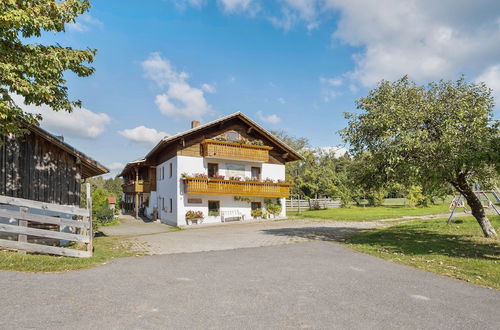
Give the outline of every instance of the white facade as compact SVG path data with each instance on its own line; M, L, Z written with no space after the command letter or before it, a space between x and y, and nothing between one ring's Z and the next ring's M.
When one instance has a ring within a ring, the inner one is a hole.
M250 201L235 200L235 196L217 195L197 195L185 194L182 179L182 174L192 175L198 173L208 174L208 163L218 164L218 174L226 177L237 176L244 178L252 176L251 167L260 167L261 179L269 178L275 181L285 179L285 166L281 165L233 160L207 158L201 157L175 156L156 167L157 191L151 193L149 206L147 210L148 214L152 214L154 207L158 208L158 219L163 223L176 226L182 226L186 225L185 213L189 211L203 211L204 218L203 223L214 223L221 222L221 216L209 216L209 201L219 202L219 210L221 214L231 210L244 215L246 219L251 219L251 202L258 202L265 210L265 199L272 199L275 203L277 198L257 197L247 197ZM281 197L280 201L282 208L280 217L286 217L285 199Z

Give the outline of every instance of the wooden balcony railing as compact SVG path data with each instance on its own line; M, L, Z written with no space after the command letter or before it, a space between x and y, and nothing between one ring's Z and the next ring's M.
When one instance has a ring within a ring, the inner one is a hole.
M247 160L261 162L269 162L269 151L272 147L247 144L241 144L233 142L212 140L205 140L202 142L203 150L203 157L208 157L241 160Z
M136 180L129 183L126 183L122 185L123 189L123 192L128 193L148 193L150 192L152 187L151 186L149 181L140 180Z
M184 190L186 194L202 194L223 195L244 196L265 197L288 198L289 196L291 184L283 183L258 182L250 181L223 180L219 179L193 178L184 178Z

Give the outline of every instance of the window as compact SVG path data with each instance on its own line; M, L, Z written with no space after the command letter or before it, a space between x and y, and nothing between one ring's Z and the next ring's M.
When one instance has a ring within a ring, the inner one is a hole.
M237 164L232 164L228 163L227 165L226 163L226 175L229 177L234 176L241 177L245 177L245 165Z
M218 175L218 164L214 163L208 163L208 176L210 177L214 177L217 173Z
M161 171L161 179L163 180L165 176L164 170L165 170L164 166L162 166Z
M171 178L173 174L173 165L171 162L169 165L169 177Z
M165 207L164 198L161 198L162 210L165 210Z
M226 133L226 137L228 141L239 141L240 139L240 134L238 132L234 131L229 131L227 132Z
M220 207L220 202L218 201L208 201L208 208L209 214L214 213L219 213Z
M252 202L251 205L251 210L260 209L262 208L262 206L260 202Z
M169 212L172 213L173 211L173 200L171 197L169 200Z
M260 181L261 175L261 171L260 167L252 167L251 170L251 177L255 179L259 179Z

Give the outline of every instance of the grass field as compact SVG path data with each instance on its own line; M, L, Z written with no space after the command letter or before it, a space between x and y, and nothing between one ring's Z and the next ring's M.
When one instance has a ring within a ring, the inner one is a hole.
M444 219L423 220L401 224L390 227L371 230L357 233L347 239L346 244L353 249L399 263L405 264L446 276L452 277L496 289L500 289L500 239L487 239L483 237L481 229L473 217L459 217L451 225L447 225ZM500 232L500 216L489 216L498 234Z
M307 210L300 213L294 212L287 212L287 216L298 216L306 218L314 218L335 220L356 221L366 221L382 219L397 218L405 216L416 216L436 214L443 214L448 213L449 201L438 205L432 205L428 207L419 207L413 208L405 207L403 203L393 202L393 205L387 205L376 207L361 207L337 208L322 210Z
M94 246L94 253L92 258L75 258L33 254L20 254L16 252L8 251L0 251L0 270L37 272L61 272L92 267L106 262L114 258L134 256L139 253L130 250L130 247L119 238L115 237L107 237L96 237L93 242Z

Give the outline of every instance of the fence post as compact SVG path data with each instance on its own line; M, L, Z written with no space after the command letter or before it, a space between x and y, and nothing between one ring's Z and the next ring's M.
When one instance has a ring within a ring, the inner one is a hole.
M90 183L86 183L86 199L87 203L86 203L89 214L88 218L89 224L89 228L88 232L89 238L89 242L87 245L87 251L92 253L93 249L93 235L92 214L92 201L90 189Z
M25 216L28 210L28 208L26 207L20 207L20 218L18 221L18 226L23 227L27 227L28 225L28 221L23 219L27 218ZM27 235L23 234L18 234L18 242L22 242L26 243L27 241ZM18 253L22 254L26 254L26 251L22 250L18 250Z

